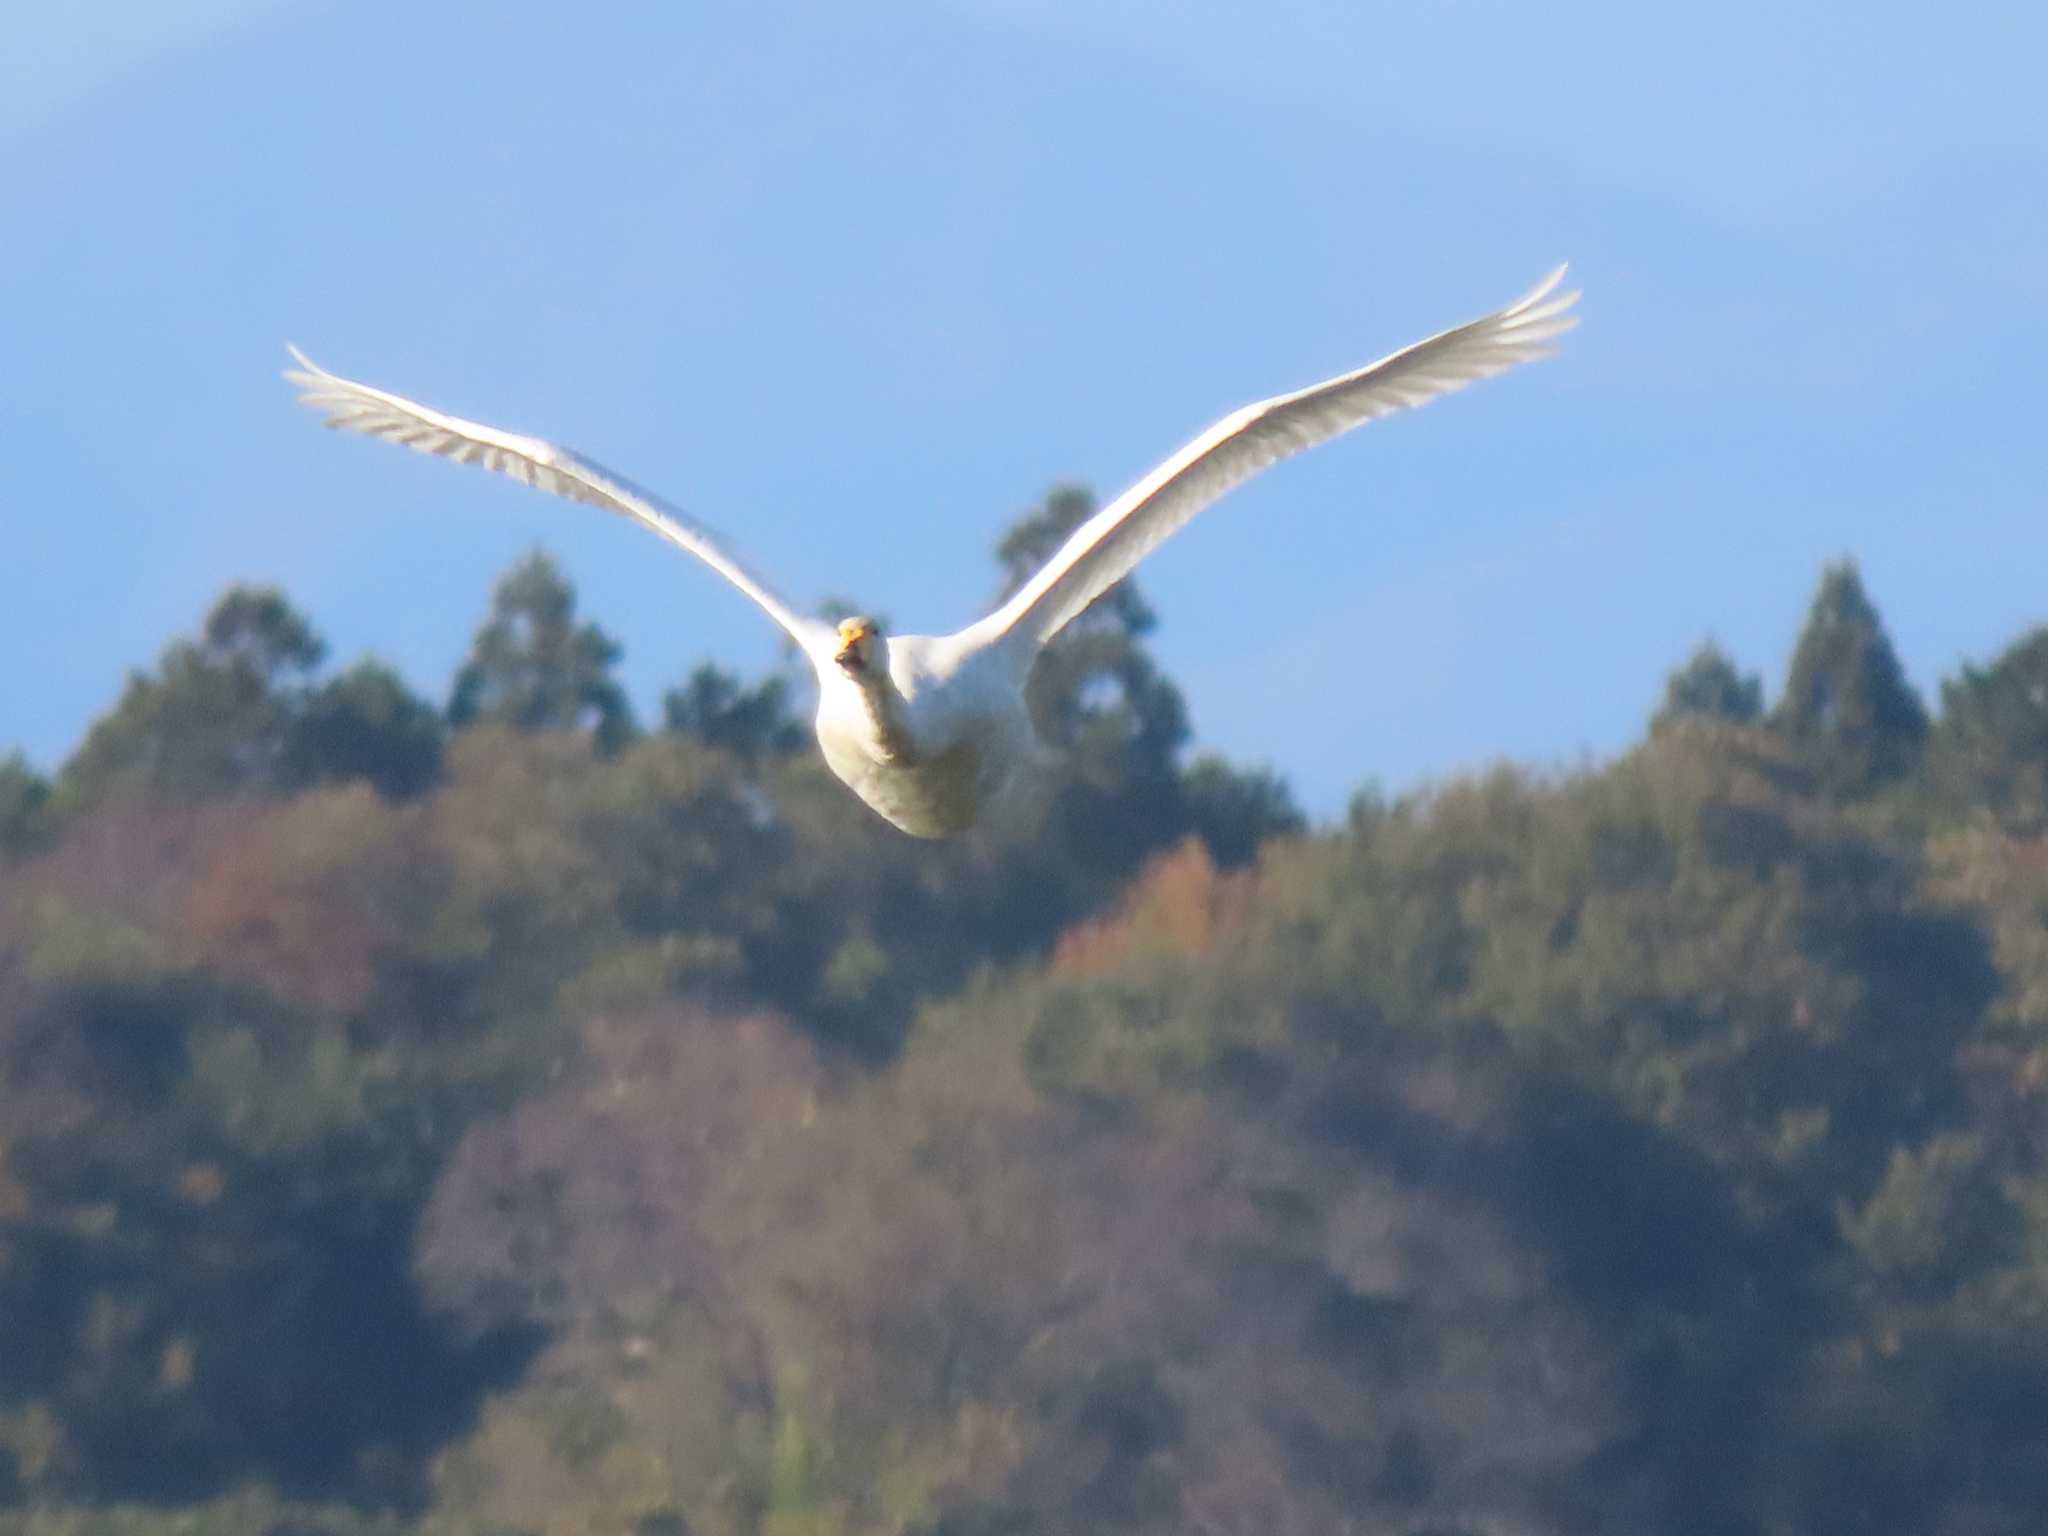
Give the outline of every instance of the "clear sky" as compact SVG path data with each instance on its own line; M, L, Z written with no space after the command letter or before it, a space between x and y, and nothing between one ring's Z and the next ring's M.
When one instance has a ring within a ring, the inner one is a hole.
M563 561L590 614L621 640L639 705L706 657L750 675L774 662L777 632L716 578L619 520L374 443L319 432L276 376L288 338L337 371L577 447L716 523L800 600L843 594L917 631L965 623L991 593L995 535L1060 480L1114 493L1228 408L1323 377L1506 301L1563 258L1587 296L1563 357L1381 424L1275 471L1212 510L1143 566L1162 662L1186 690L1201 744L1278 767L1320 814L1368 778L1396 788L1504 756L1552 764L1617 750L1638 734L1667 671L1710 631L1774 689L1823 560L1853 552L1920 687L2048 618L2043 359L2048 357L2048 13L2033 5L1601 5L939 1L874 6L110 0L12 17L0 56L0 423L7 451L0 741L54 767L123 682L235 580L280 583L347 660L374 649L441 696L500 571L538 542Z

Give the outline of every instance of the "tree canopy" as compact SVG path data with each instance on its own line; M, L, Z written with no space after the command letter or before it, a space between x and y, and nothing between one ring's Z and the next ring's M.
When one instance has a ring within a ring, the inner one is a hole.
M1761 716L1763 695L1761 679L1756 673L1744 674L1718 645L1710 639L1703 641L1686 663L1669 676L1663 701L1650 721L1652 735L1684 720L1729 721L1740 724L1752 723Z
M273 588L234 587L205 616L198 639L176 639L164 650L155 673L133 672L116 706L97 722L59 775L64 803L86 807L119 801L196 802L226 797L284 793L324 783L365 780L395 798L420 792L438 775L442 733L437 711L411 692L393 669L368 659L321 683L314 680L327 648L308 620Z
M709 663L698 667L662 697L665 729L690 736L750 761L798 752L808 744L809 733L792 712L790 679L779 675L770 676L748 688L733 674Z
M2008 820L2039 830L2048 816L2048 628L2033 630L1984 667L1965 663L1957 676L1942 683L1942 713L1935 735L1936 775L1958 807L1991 804Z
M663 700L664 730L639 735L613 675L619 653L539 556L506 577L472 659L471 709L440 715L373 659L330 673L315 629L276 592L238 588L129 686L54 779L0 759L0 1523L27 1536L555 1536L932 1536L1037 1531L1669 1532L1689 1536L2031 1531L2048 1503L2048 1172L2040 1129L2048 1062L2048 842L2039 632L1949 682L1931 724L1906 687L1854 567L1830 567L1779 700L1711 643L1674 671L1645 739L1610 762L1547 775L1504 767L1402 795L1362 790L1343 825L1309 826L1276 772L1187 754L1188 706L1146 648L1157 618L1126 583L1064 636L1033 687L1056 757L1041 796L1010 821L939 846L897 836L837 786L802 740L800 684L697 666ZM1070 489L1030 512L1002 549L1011 581L1093 505Z
M63 771L66 791L87 802L118 794L152 794L189 797L261 790L276 786L286 736L305 683L324 656L325 647L305 619L275 589L236 587L226 593L205 618L198 638L176 640L162 653L155 673L132 672L116 708L97 722Z
M577 623L575 590L546 553L535 550L500 579L492 595L490 616L476 634L469 657L457 674L447 712L450 724L459 727L481 722L502 723L524 731L589 729L601 750L614 751L633 735L635 725L629 701L611 672L623 652L595 623Z
M1929 726L1924 706L1911 688L1853 561L1845 560L1826 568L1799 640L1773 721L1781 731L1813 747L1832 784L1844 792L1858 794L1905 775L1915 764Z

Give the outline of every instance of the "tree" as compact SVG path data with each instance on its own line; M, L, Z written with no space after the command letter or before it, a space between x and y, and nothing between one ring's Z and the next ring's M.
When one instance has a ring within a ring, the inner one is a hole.
M1914 767L1929 727L1925 710L1909 684L1852 559L1827 566L1794 654L1783 695L1771 719L1777 730L1814 750L1824 775L1836 791L1858 795L1899 777Z
M311 693L287 729L282 766L285 781L295 787L363 779L388 798L403 799L430 787L439 778L444 731L438 711L409 689L396 671L381 662L365 659Z
M1227 868L1251 861L1265 838L1302 831L1305 824L1284 781L1266 769L1238 770L1210 755L1183 772L1179 757L1191 734L1185 698L1159 669L1144 642L1158 620L1130 577L1111 587L1042 651L1027 686L1027 701L1040 736L1060 754L1051 803L1054 836L1075 862L1121 880L1149 856L1196 834ZM1071 532L1097 510L1093 496L1082 487L1056 487L1041 506L1006 532L996 551L1005 575L1000 597L1011 596L1052 557Z
M1036 700L1061 751L1045 803L938 846L899 836L849 798L813 750L778 755L789 717L778 683L702 669L669 695L666 730L600 756L588 731L481 724L450 739L434 794L391 804L439 732L386 667L313 674L318 640L274 594L240 594L150 674L137 774L204 744L264 801L64 804L19 756L0 759L0 830L26 827L33 853L0 871L0 1530L329 1531L881 1532L1600 1529L1710 1532L2027 1531L2048 1504L2048 1149L2048 838L2016 821L2048 756L2048 631L1952 681L1926 746L1972 767L1957 806L2003 799L1929 839L1922 801L1947 781L1911 775L1873 803L1810 792L1840 737L1742 725L1671 729L1604 766L1463 778L1398 798L1363 790L1346 828L1302 836L1284 783L1187 753L1177 697L1145 657L1151 615L1125 586L1062 637ZM1761 690L1709 645L1674 676L1661 719L1754 717ZM1014 582L1091 508L1062 492L1007 544ZM1838 591L1803 666L1858 613Z
M209 614L204 625L204 645L212 659L269 678L310 673L324 658L327 646L306 621L275 588L254 588L237 585L229 590Z
M15 857L27 852L41 840L40 812L49 799L50 784L30 767L25 756L18 750L0 761L0 859Z
M1702 641L1688 661L1669 675L1663 702L1651 720L1651 734L1656 734L1686 718L1725 720L1743 724L1754 723L1762 714L1762 684L1758 674L1741 674L1733 660L1710 638Z
M611 671L623 652L596 624L575 622L575 590L549 556L537 550L512 568L496 585L489 618L476 634L469 659L458 673L448 711L449 722L457 727L493 720L525 731L590 730L600 751L614 751L635 733L631 707Z
M266 789L276 785L285 739L309 677L326 650L306 619L274 588L232 587L207 615L200 639L175 641L163 652L156 675L133 673L116 707L96 723L62 772L64 789L87 804L118 792L194 798Z
M1299 836L1308 825L1285 780L1266 768L1239 770L1217 755L1207 754L1193 760L1182 779L1191 826L1220 866L1227 869L1252 863L1264 843L1274 837Z
M1131 578L1116 583L1045 648L1029 682L1029 702L1041 735L1054 745L1089 756L1095 766L1127 750L1142 771L1165 771L1189 734L1184 703L1177 689L1162 677L1141 643L1158 621ZM1005 573L1000 598L1006 600L1037 573L1077 526L1097 511L1092 493L1069 485L1052 490L1042 507L1026 516L1005 533L996 553Z
M1838 1207L1835 1218L1844 1238L1875 1278L1904 1296L1939 1295L1982 1266L1996 1248L2000 1230L2014 1214L2000 1196L1995 1175L1978 1137L1950 1132L1932 1137L1921 1147L1895 1146L1883 1181L1860 1208Z
M2025 635L1984 669L1965 664L1958 676L1942 683L1942 714L1934 739L1934 776L1952 798L1969 806L1988 802L2008 818L2037 823L2048 810L2048 626Z
M750 689L742 688L737 677L708 662L694 669L682 684L668 691L663 697L664 725L668 731L694 736L704 744L729 751L746 760L785 755L803 748L807 733L789 710L789 680L781 675L771 675Z
M1176 756L1191 734L1181 692L1161 674L1142 642L1157 620L1130 577L1112 587L1043 649L1027 686L1027 702L1040 736L1061 755L1052 800L1052 817L1058 838L1079 860L1122 877L1151 852L1178 841L1188 828ZM996 550L1005 575L1000 597L1007 599L1038 571L1077 526L1097 510L1091 493L1077 487L1059 487L1007 532Z

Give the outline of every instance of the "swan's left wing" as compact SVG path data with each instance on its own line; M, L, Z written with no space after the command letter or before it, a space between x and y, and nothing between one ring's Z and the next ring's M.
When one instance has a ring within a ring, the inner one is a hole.
M1074 531L1047 564L999 609L952 639L968 650L1012 639L1024 660L1197 513L1266 467L1379 417L1551 353L1547 343L1573 326L1576 291L1552 297L1566 270L1562 265L1527 295L1501 311L1427 339L1363 368L1297 392L1252 404L1223 419Z
M828 653L837 642L830 627L797 611L705 526L618 475L565 447L460 418L406 398L329 373L292 346L289 353L300 366L283 376L299 388L301 401L324 412L326 426L353 430L462 463L476 463L553 494L628 516L703 561L754 600L809 654Z

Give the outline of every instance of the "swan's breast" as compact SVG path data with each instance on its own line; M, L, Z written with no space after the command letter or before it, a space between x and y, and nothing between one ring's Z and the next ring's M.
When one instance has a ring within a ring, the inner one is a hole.
M927 731L919 740L902 733L882 734L866 711L822 706L816 724L822 754L834 773L877 813L908 834L935 839L970 828L1029 755L1028 724L1020 709L1013 720L1007 711L978 712L949 722L954 728L940 741Z

